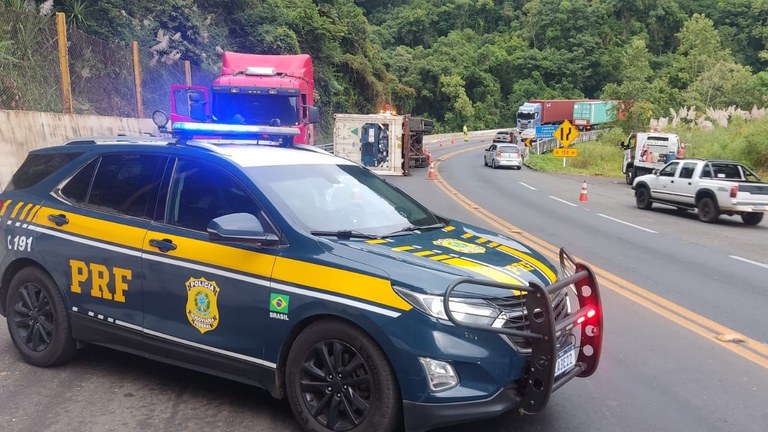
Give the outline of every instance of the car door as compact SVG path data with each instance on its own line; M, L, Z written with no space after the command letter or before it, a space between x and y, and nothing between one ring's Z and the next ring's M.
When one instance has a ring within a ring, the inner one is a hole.
M683 162L678 174L670 180L669 193L675 201L691 206L695 205L695 192L692 177L697 166L697 162Z
M659 171L656 181L656 188L652 190L653 198L656 199L666 201L677 201L675 195L673 188L677 170L680 165L679 161L675 161L667 164Z
M491 165L497 146L496 144L491 144L485 151L485 160L487 165Z
M127 331L137 331L142 323L143 291L140 254L142 242L150 224L162 173L168 160L167 155L131 153L108 154L95 158L56 188L36 217L40 226L37 247L46 252L41 259L59 285L67 291L68 306L74 314L73 329L76 338L99 342L102 335L116 332L104 328L117 326ZM140 337L132 337L126 344L133 347L140 346Z
M144 321L148 349L170 359L228 373L252 377L251 366L265 366L274 370L274 364L263 360L263 335L269 307L269 282L277 250L242 244L213 242L206 231L210 221L219 216L236 213L251 213L260 220L266 231L276 231L244 183L222 166L204 160L179 158L165 180L155 221L151 226L143 246L143 270L146 275Z

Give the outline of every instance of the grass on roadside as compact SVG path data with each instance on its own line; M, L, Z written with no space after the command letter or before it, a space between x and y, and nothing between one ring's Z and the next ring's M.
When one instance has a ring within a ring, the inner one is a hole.
M764 180L768 180L768 118L747 121L735 117L728 127L719 127L709 131L697 128L681 127L676 131L686 146L686 156L690 158L724 159L739 161L752 169ZM540 155L531 154L526 160L526 165L539 171L581 175L600 176L622 178L621 168L623 160L623 153L618 144L626 139L628 134L619 129L612 129L601 134L596 141L577 143L574 147L578 149L578 158L568 158L563 168L563 158L555 158L551 152Z

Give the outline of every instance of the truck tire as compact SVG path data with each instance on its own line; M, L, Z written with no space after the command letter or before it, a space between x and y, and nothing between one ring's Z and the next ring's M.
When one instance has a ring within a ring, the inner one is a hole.
M636 196L636 203L637 207L644 210L648 210L652 207L652 203L650 190L647 186L639 186L635 194Z
M72 337L70 321L61 293L52 278L44 271L36 267L28 267L21 270L12 278L7 295L6 308L7 325L12 341L26 362L39 367L48 367L67 362L75 356L76 344Z
M757 225L762 221L764 213L760 212L749 212L741 215L742 220L744 224L751 225Z
M368 335L354 326L335 320L324 320L313 323L299 334L290 350L286 365L286 390L290 405L295 417L304 430L310 432L352 431L390 432L397 427L401 419L401 402L396 377L381 349Z
M706 223L713 223L717 221L720 215L718 207L714 199L709 197L704 197L699 201L697 205L698 213L699 220Z
M625 180L628 185L632 185L634 180L635 179L637 175L636 171L634 167L628 167L625 176Z

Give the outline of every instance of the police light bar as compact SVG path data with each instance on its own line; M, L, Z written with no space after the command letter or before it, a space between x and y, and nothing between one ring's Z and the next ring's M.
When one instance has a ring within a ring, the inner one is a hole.
M252 67L247 67L245 71L245 75L254 76L275 76L277 73L275 67L256 67L250 66Z
M249 137L261 135L288 136L297 136L300 132L297 128L231 124L209 123L178 122L173 124L173 131L174 135L191 135L240 137Z

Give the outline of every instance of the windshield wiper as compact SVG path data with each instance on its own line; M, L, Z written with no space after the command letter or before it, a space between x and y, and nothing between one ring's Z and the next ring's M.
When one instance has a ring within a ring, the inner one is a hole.
M315 231L311 231L311 235L321 236L325 236L336 237L340 239L360 238L371 239L376 239L381 237L375 235L363 233L358 231L350 230L326 231L317 230Z
M446 224L441 222L435 224L419 226L417 225L410 225L403 228L399 230L386 234L381 237L384 237L402 235L408 234L414 232L420 232L445 228Z

